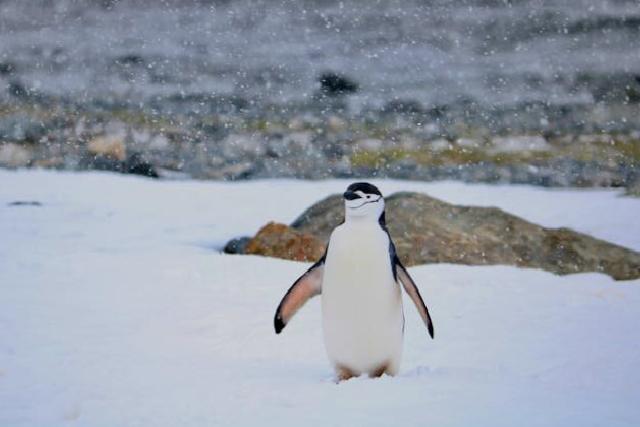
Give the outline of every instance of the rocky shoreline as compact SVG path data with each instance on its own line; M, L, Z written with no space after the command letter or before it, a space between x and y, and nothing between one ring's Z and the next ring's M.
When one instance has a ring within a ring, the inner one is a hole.
M215 111L214 100L201 101L206 111L189 110L190 101L179 111L150 108L86 107L48 98L39 99L33 95L26 101L0 104L0 166L8 168L28 167L67 170L105 170L156 177L231 180L284 177L310 179L337 177L383 177L429 181L447 179L471 182L516 183L558 187L628 187L632 194L640 181L640 132L632 127L620 130L607 130L592 123L591 128L568 130L530 127L494 129L448 112L438 116L417 106L395 104L397 108L355 115L348 112L339 97L316 100L312 106L270 108L251 108L236 100L225 100L226 110Z
M54 9L47 1L0 1L0 167L37 167L67 170L106 170L150 176L226 180L285 177L316 179L332 177L387 177L418 180L452 179L473 182L525 183L546 186L626 187L637 194L640 156L640 61L637 46L640 17L632 2L622 1L604 5L594 0L555 1L542 8L523 2L398 1L394 0L346 2L307 0L300 2L242 1L129 0L92 2L58 1Z

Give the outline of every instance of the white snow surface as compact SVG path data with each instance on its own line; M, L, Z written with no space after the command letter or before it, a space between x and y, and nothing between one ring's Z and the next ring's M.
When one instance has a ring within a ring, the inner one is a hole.
M638 426L640 419L640 281L616 282L602 274L583 274L561 277L540 270L495 266L428 265L409 269L432 311L436 340L431 340L409 300L405 297L406 332L403 363L398 377L360 378L336 384L323 349L319 298L310 301L279 336L273 332L272 315L285 290L307 268L306 264L258 257L222 255L218 250L230 237L251 234L269 220L289 223L310 204L330 194L343 191L348 180L314 181L274 180L234 183L153 180L99 173L62 173L38 171L0 172L0 426L316 426ZM385 195L400 190L420 191L456 203L497 206L545 226L566 226L640 250L640 201L613 191L549 190L524 186L500 186L375 180ZM17 201L39 201L43 206L8 206Z

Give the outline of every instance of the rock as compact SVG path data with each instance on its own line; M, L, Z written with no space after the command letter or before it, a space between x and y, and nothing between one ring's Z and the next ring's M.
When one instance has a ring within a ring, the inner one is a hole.
M137 152L132 152L125 158L126 154L123 142L119 139L95 138L88 147L87 153L80 161L80 167L84 169L108 171L129 174L139 175L154 178L158 178L159 174L155 166L145 159L143 155Z
M418 151L421 147L422 143L419 139L412 135L408 134L404 134L399 137L397 145L400 148L407 151Z
M332 195L314 204L302 213L291 225L293 229L319 237L324 243L328 242L331 231L344 220L344 204L341 195Z
M306 262L315 261L323 255L325 248L325 243L313 235L297 231L287 225L270 222L259 230L257 234L247 243L245 253L250 254L267 256Z
M14 207L29 206L38 207L42 206L42 203L38 201L28 200L17 200L19 201L14 201L7 204L7 206Z
M129 54L123 55L118 57L113 60L114 64L125 67L140 66L144 65L145 61L143 57L137 54Z
M13 63L11 62L0 62L0 75L5 76L13 75L18 67Z
M377 151L383 149L384 143L382 140L373 138L366 138L356 141L355 146L361 150L368 151Z
M135 146L146 145L150 147L148 148L152 148L150 143L152 136L151 132L147 129L134 129L136 128L130 130L131 141ZM124 134L126 137L126 130Z
M264 156L266 149L266 144L264 140L260 135L248 133L246 134L231 134L221 142L222 149L222 153L226 159L242 160Z
M171 145L169 140L164 134L159 134L149 139L148 147L152 150L160 151L164 151L169 149Z
M313 152L314 150L312 142L313 140L313 133L309 131L304 132L294 132L285 135L281 138L271 138L267 143L268 155L273 157L288 158L290 159L293 156L303 157Z
M488 150L492 153L504 153L528 151L548 151L552 150L552 146L547 143L546 139L541 136L529 136L525 135L523 136L497 137L492 139L493 146Z
M582 134L577 137L577 142L583 145L606 144L611 144L613 141L613 136L606 134Z
M385 113L414 114L420 114L424 113L424 108L420 102L416 100L410 99L394 99L394 100L387 102L384 106L382 110Z
M132 153L127 159L124 165L123 172L130 174L140 175L153 178L158 178L159 175L155 167L150 163L139 153Z
M220 168L219 171L223 179L230 180L240 180L248 178L255 173L255 164L250 162L239 162L237 163L233 163Z
M223 252L227 254L242 254L246 253L246 249L247 245L251 239L251 237L241 237L239 238L235 238L229 241L224 247Z
M639 179L632 182L626 187L626 192L625 194L629 196L640 197L640 179Z
M443 138L438 138L427 143L427 146L430 151L438 152L446 150L452 148L452 146L451 142Z
M31 89L26 87L20 80L15 79L10 81L7 86L7 92L12 96L20 100L28 100L32 97L33 93Z
M38 118L21 112L0 117L0 139L6 139L14 141L38 143L46 134L46 125Z
M476 139L468 138L457 138L455 142L458 147L471 148L475 149L480 148L481 148L482 144L482 141Z
M522 267L539 268L558 274L568 274L586 272L602 272L618 280L630 280L640 278L640 253L565 228L549 229L529 222L496 208L453 205L425 195L416 193L397 193L386 198L388 227L396 245L401 260L408 266L428 263L451 263L471 265L512 265ZM292 223L291 227L297 232L314 236L325 244L328 240L331 230L343 220L343 203L340 195L334 195L314 204Z
M331 115L327 120L327 127L329 131L336 133L344 132L348 127L348 123L344 119L339 117L335 115Z
M338 96L357 92L358 88L358 84L348 77L334 72L325 72L320 75L319 80L321 87L321 91L324 95L331 96Z
M31 161L31 155L30 151L23 147L17 144L11 143L0 145L0 165L13 168L28 166Z
M288 124L288 128L292 131L303 131L305 128L305 123L302 117L295 117L290 120Z
M126 158L126 146L123 139L117 136L100 136L92 139L87 145L87 151L95 156L101 156L120 161L124 161Z

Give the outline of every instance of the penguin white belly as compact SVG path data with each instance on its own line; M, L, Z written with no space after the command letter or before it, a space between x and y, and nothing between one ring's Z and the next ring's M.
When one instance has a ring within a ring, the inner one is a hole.
M403 323L402 301L399 287L394 280L389 252L389 238L377 223L345 223L335 229L331 236L326 260L322 289L323 330L326 350L329 358L336 367L345 368L357 375L366 373L373 374L382 370L392 375L398 372L402 353Z

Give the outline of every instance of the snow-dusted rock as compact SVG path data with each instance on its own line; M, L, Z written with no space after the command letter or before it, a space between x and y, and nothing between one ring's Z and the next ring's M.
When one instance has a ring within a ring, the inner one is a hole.
M522 136L496 137L492 139L492 146L489 151L493 153L498 153L505 152L503 153L534 151L548 151L552 149L552 146L547 143L546 139L541 136L530 135L524 135Z
M347 129L348 125L347 121L344 119L335 115L331 115L327 120L327 127L329 131L337 133L345 131Z
M362 139L357 141L355 145L360 149L367 151L377 151L382 149L384 145L384 141L379 139L371 138Z
M448 149L452 147L452 144L447 139L441 138L439 138L428 142L428 149L431 151L442 151Z
M222 151L225 157L229 159L243 159L260 157L266 153L266 145L264 140L260 135L248 133L246 134L231 134L221 142Z
M31 161L31 156L30 151L26 149L17 144L11 143L0 145L0 165L10 167L23 167L28 165Z
M482 141L477 139L469 138L457 138L455 142L458 147L469 148L480 148L482 144Z
M125 143L122 137L115 135L109 135L105 136L97 136L87 143L87 151L94 156L102 156L121 161L126 159L127 152Z

